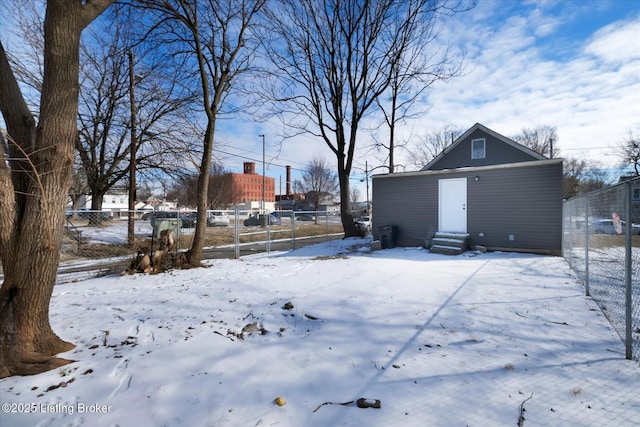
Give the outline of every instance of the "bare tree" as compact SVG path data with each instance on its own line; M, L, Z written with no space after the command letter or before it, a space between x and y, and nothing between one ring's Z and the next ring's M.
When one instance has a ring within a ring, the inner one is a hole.
M296 180L294 184L296 191L304 193L306 198L313 206L315 210L319 210L322 200L328 196L333 197L339 189L338 180L336 174L327 164L325 159L315 155L302 172L300 180Z
M627 135L619 146L614 148L614 153L620 160L623 167L633 167L633 176L640 176L640 139L632 130L628 130Z
M129 79L135 64L129 65L128 56L130 42L122 28L130 26L122 15L113 13L96 28L88 32L81 51L81 80L79 126L79 136L76 147L91 195L91 210L101 210L104 195L111 189L118 186L124 187L132 170L142 173L153 171L161 171L166 174L174 174L185 166L180 161L187 149L181 141L186 140L183 123L188 115L186 108L191 99L181 90L177 74L167 75L157 71L163 69L162 58L148 54L138 59L134 80ZM133 92L135 86L134 106L136 114L134 145L130 136L131 127L130 100ZM132 169L131 161L136 162Z
M567 199L580 194L580 180L588 166L587 161L583 159L571 158L566 158L563 163L563 198Z
M87 185L85 176L82 172L81 167L76 160L73 167L71 182L69 190L69 199L71 200L72 208L72 214L77 218L77 211L79 208L79 204L83 197L89 192L89 188Z
M340 208L345 237L356 236L357 232L350 209L350 193L349 178L353 164L359 127L378 97L390 86L389 69L399 51L400 38L395 33L404 3L392 0L324 0L281 0L268 9L263 36L265 51L270 63L265 88L274 115L279 117L288 129L290 136L303 133L312 135L325 143L336 156L338 177L340 188Z
M360 200L361 196L361 194L360 190L356 187L352 187L351 190L351 192L350 201L352 205L356 203Z
M49 320L49 306L58 267L68 193L74 159L74 146L77 136L79 57L81 31L110 5L111 0L49 0L44 21L44 69L38 122L29 110L9 63L3 45L0 46L0 109L7 126L8 142L8 159L4 150L0 150L0 256L3 268L4 280L0 289L0 378L12 375L25 375L39 373L71 362L53 357L58 353L72 349L74 345L64 341L53 332Z
M137 200L142 201L147 201L153 194L153 190L150 186L148 181L142 181L138 183L137 188Z
M206 117L206 126L202 142L202 155L197 165L199 178L197 187L198 195L196 228L191 248L189 252L189 262L194 265L200 264L206 231L206 216L209 175L217 121L226 115L235 113L237 106L230 97L234 85L249 69L254 55L254 47L248 31L251 24L260 10L265 4L267 0L205 0L196 2L188 0L149 0L142 3L160 16L156 34L175 56L182 59L182 63L197 71L193 74L182 77L197 82L197 91L200 95L201 109Z
M613 184L613 182L606 169L603 168L600 162L592 161L588 161L588 167L583 172L581 176L578 188L579 194L582 194L601 189Z
M210 180L208 188L207 205L208 209L216 209L226 208L232 205L239 203L241 195L234 188L231 173L219 163L214 163L210 175Z
M231 174L222 165L214 164L210 173L209 178L207 202L207 209L225 208L236 203L240 202L239 194L234 193L232 183ZM168 193L168 197L177 200L180 205L189 206L197 206L198 200L197 184L199 178L197 174L192 174L178 178L174 183Z
M424 166L439 155L459 137L465 132L462 129L453 125L446 125L441 128L436 130L426 132L423 136L419 138L415 147L411 150L415 165L419 169Z
M44 14L40 2L16 0L5 0L0 6L0 12L12 17L15 21L16 26L11 33L20 42L14 45L5 45L7 55L14 73L21 84L27 89L23 95L28 105L32 105L37 110L38 100L34 95L39 95L42 88L44 65L43 61L44 43Z
M584 159L580 159L569 156L565 156L563 160L563 197L567 199L584 193L602 188L608 184L609 180L606 173L599 167L600 165L596 162ZM532 128L523 128L521 132L510 138L517 142L540 154L549 158L558 158L560 154L557 131L556 126L544 125L539 125Z
M568 199L575 196L603 188L612 183L608 175L598 162L566 156L563 160L563 198Z
M557 146L558 137L557 134L557 128L554 126L544 125L540 125L533 128L523 128L521 132L511 138L515 141L544 156L551 158L558 157L560 152Z
M138 130L135 145L128 136L131 125L129 110L130 82L126 56L133 38L125 29L133 27L129 13L118 13L118 8L95 22L83 35L80 54L80 90L78 124L79 129L76 147L79 157L78 168L74 167L74 181L69 194L74 206L81 196L91 194L91 210L101 210L104 195L115 186L124 187L132 169L129 161L138 158L134 170L141 174L152 174L160 171L165 174L176 173L184 167L181 161L186 150L179 142L188 139L183 136L185 118L189 116L184 110L188 100L179 88L177 75L166 76L157 71L163 69L162 58L149 49L137 63L143 66L136 82L137 100L136 105ZM44 13L31 2L15 2L20 35L24 41L20 47L27 52L12 56L12 64L21 83L39 95L42 85L41 61L44 35L41 25ZM91 216L91 223L101 223L101 216ZM132 146L137 152L131 157Z
M418 101L422 101L424 92L437 81L448 81L462 72L462 59L454 59L447 48L443 51L433 47L441 31L440 21L443 16L470 10L460 2L451 2L447 0L408 0L400 10L399 19L392 23L396 28L390 43L394 48L390 55L389 74L390 82L387 90L376 99L384 118L384 122L389 129L388 144L378 142L377 146L386 149L389 173L395 172L396 128L397 124L423 114L425 109L413 111Z

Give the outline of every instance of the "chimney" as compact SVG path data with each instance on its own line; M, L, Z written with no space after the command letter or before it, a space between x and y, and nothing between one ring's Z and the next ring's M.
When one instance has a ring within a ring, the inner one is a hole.
M291 166L287 165L286 168L286 194L287 196L291 195Z
M244 162L244 174L255 174L255 163L253 162Z

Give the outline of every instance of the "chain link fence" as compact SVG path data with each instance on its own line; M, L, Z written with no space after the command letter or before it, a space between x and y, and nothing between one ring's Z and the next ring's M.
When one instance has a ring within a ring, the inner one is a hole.
M84 272L90 276L126 271L141 251L151 253L161 248L163 232L170 229L174 242L173 251L179 253L189 250L193 242L197 218L195 211L135 211L131 212L124 210L117 212L81 210L67 212L58 274L59 280L66 274L78 275ZM203 253L203 259L224 258L237 258L255 253L292 250L309 244L342 238L344 233L340 217L321 211L280 211L266 212L231 210L212 210L207 212L207 223ZM133 236L129 236L129 219L133 220Z
M626 358L640 361L640 177L610 187L573 198L565 202L563 212L563 256L584 283L586 294L595 300L625 344Z

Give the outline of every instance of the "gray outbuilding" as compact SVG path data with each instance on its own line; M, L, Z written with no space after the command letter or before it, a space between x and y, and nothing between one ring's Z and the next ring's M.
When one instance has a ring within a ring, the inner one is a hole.
M395 241L399 246L420 246L431 247L437 232L466 236L465 244L496 250L542 253L560 255L562 226L562 159L549 159L477 123L451 144L447 149L418 172L398 173L372 176L372 205L374 238L380 238L380 226L394 225Z

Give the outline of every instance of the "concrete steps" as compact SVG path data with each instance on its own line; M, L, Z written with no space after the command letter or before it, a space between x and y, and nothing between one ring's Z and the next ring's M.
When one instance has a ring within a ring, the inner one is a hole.
M468 249L468 244L469 234L463 233L452 233L436 232L431 242L430 253L435 253L447 255L460 255Z

